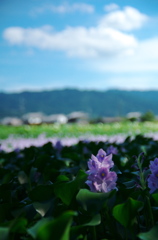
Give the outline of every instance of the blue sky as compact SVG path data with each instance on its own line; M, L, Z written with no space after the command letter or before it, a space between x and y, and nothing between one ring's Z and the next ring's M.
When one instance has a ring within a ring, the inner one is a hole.
M0 0L0 87L0 91L4 91L11 92L27 90L46 90L66 88L72 88L106 90L114 88L146 90L149 89L158 89L158 0L118 0L114 1L104 0L63 1L57 0L49 1L51 0Z

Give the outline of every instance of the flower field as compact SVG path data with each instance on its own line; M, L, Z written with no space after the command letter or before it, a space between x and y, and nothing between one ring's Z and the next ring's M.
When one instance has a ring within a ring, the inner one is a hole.
M139 134L141 134L148 137L152 137L153 139L158 140L158 122L130 122L125 121L125 122L116 123L100 124L87 124L83 125L75 124L55 125L57 124L50 125L46 125L34 126L36 125L8 126L0 125L0 149L3 149L5 151L11 151L17 148L22 150L24 147L37 146L37 147L41 146L49 141L53 144L56 144L57 141L60 140L64 146L69 146L77 143L80 141L106 141L119 143L124 141L127 136L133 137Z
M14 137L18 137L31 138L29 137L35 138L44 133L45 133L46 137L55 137L62 138L67 137L71 137L90 136L105 135L109 136L118 134L129 135L135 135L140 134L153 133L158 132L158 122L135 122L124 121L120 122L112 123L101 124L103 123L95 124L66 124L62 125L56 124L45 125L45 124L39 126L33 125L11 126L0 125L0 139L5 139L9 137L10 135L14 135Z
M36 138L16 138L12 136L6 139L1 140L0 163L0 239L5 240L118 240L157 240L158 232L158 146L157 135L150 135L146 136L141 134L126 137L125 133L118 132L115 136L102 135L78 137L71 135L71 139L65 136L59 140L59 136L52 138L47 136L41 135ZM13 146L5 149L5 143L9 144L9 139Z

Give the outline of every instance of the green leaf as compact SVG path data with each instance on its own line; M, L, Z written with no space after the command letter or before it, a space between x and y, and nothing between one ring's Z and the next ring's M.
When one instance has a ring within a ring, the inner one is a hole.
M45 168L48 162L49 164L50 160L50 156L47 154L43 154L39 156L37 156L36 160L35 158L34 167L38 169L39 172L43 172L43 171Z
M11 213L11 207L12 207L11 203L2 203L4 204L0 204L0 222L4 222L10 217Z
M96 213L98 213L102 208L105 203L106 200L110 197L111 197L114 192L115 191L113 191L106 193L96 193L92 192L87 189L81 189L77 195L76 198L78 202L83 208L85 210L91 213L91 214Z
M99 225L101 222L101 218L100 214L97 214L93 216L93 218L92 216L88 222L81 225L73 226L71 227L70 236L71 234L71 239L80 239L79 237L82 235L82 236L85 235L86 235L87 231L87 227L91 227ZM80 238L82 239L84 238Z
M18 174L18 180L20 184L24 184L28 183L28 177L24 171L20 171Z
M84 185L86 180L87 180L87 175L84 171L80 170L77 175L75 179L69 182L58 182L54 184L54 191L57 197L58 197L67 205L69 205L70 204L72 200L75 196L80 188Z
M12 232L21 233L25 233L26 232L27 220L24 218L18 218L14 220L11 226L10 232L11 231Z
M128 189L130 189L136 186L136 184L135 180L130 180L132 181L124 182L123 183Z
M37 212L43 217L44 217L46 213L47 213L50 208L52 204L52 201L47 201L42 203L38 202L34 202L33 205Z
M42 218L42 219L38 221L35 225L27 230L28 234L30 234L35 240L37 235L38 230L45 224L48 223L49 220L46 218Z
M114 171L118 174L122 174L122 173L116 165L114 165L111 170L112 171Z
M94 215L90 221L82 225L83 226L95 226L100 224L101 222L101 218L100 214L95 214L97 215Z
M113 215L117 221L123 225L124 227L128 227L128 226L132 225L133 221L136 216L137 212L141 210L143 206L143 202L138 201L131 198L129 198L125 203L117 205L113 208Z
M67 211L57 218L53 220L47 219L43 219L40 221L33 227L28 230L28 232L34 239L43 240L57 239L60 240L69 240L69 237L70 229L73 218L76 214L76 212L71 211Z
M152 196L156 202L157 204L158 202L158 193L154 193L156 194L152 194Z
M67 181L65 182L69 181L69 178L64 175L60 175L57 177L57 181L55 181L60 183L63 182Z
M38 186L33 189L33 190L29 192L29 196L31 200L35 202L39 202L46 201L52 198L53 196L53 185L38 185Z
M9 228L5 227L0 227L0 239L3 240L9 240Z
M158 238L158 225L155 226L149 231L145 233L141 233L137 236L141 239L144 240L157 240Z

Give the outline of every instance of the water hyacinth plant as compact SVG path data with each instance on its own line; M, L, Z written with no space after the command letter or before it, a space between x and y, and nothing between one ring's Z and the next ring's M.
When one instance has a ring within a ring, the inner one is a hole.
M111 168L113 167L114 163L112 160L112 154L107 155L105 151L102 149L101 148L98 152L97 156L92 155L91 158L88 163L89 170L87 172L88 176L88 180L86 182L89 187L90 187L91 191L96 192L108 192L112 190L113 189L117 189L116 186L117 175L114 171L110 171Z
M127 137L125 141L113 142L102 139L100 141L80 140L71 144L66 144L62 141L49 142L41 144L43 139L40 140L40 145L21 147L12 151L6 152L3 147L0 152L0 239L5 240L103 240L157 240L158 232L158 196L157 189L158 141L139 135L135 138Z

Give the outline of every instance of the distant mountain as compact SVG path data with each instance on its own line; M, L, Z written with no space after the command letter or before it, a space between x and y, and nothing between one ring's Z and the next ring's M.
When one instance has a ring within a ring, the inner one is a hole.
M100 117L107 116L105 117L125 116L127 113L139 111L139 112L144 113L150 110L155 114L158 115L158 91L132 91L118 90L98 91L94 91L71 89L65 89L63 90L58 90L35 92L29 92L29 91L18 93L0 93L0 118L8 116L15 116L20 117L24 114L30 112L42 112L48 115L53 114L61 113L68 114L74 111L81 111L86 112L92 117Z

